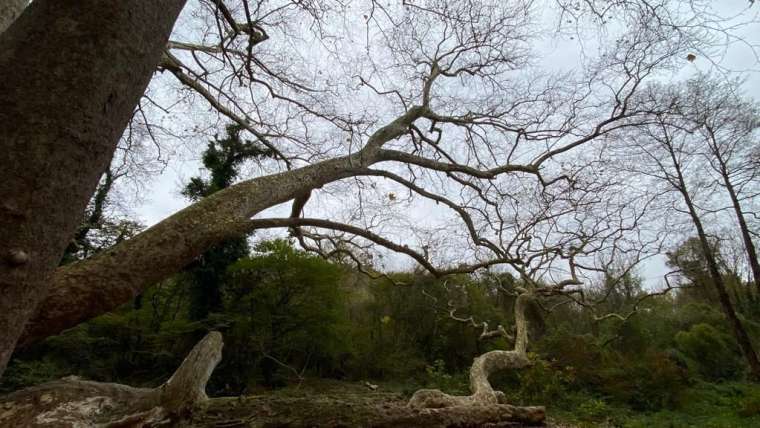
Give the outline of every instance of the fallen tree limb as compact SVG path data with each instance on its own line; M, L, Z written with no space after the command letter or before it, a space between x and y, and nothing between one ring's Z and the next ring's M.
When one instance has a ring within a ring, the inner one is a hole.
M15 392L0 398L0 426L15 427L88 427L92 426L113 427L157 426L171 424L186 417L208 399L205 393L206 384L213 370L221 358L222 338L219 332L211 332L194 347L174 374L166 383L156 388L135 388L121 384L93 382L70 377Z
M333 396L311 394L301 397L254 396L248 397L207 398L204 387L221 358L222 338L218 332L211 332L195 346L169 380L158 388L136 388L119 384L93 382L70 377L15 392L0 398L0 427L97 427L106 428L129 427L362 427L512 427L541 424L545 417L543 407L519 407L497 403L480 403L437 408L417 408L409 406L401 395L385 393L345 394Z
M286 427L370 427L379 428L402 427L516 427L542 425L545 417L544 409L540 407L518 407L506 405L459 406L435 409L417 409L407 406L405 398L399 394L366 392L355 394L325 395L308 395L296 398L261 396L210 399L206 404L203 411L194 413L193 420L188 422L187 426L200 427Z

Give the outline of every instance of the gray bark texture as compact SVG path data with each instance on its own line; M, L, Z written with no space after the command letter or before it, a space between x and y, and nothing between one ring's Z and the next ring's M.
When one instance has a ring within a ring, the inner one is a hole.
M0 3L0 33L4 32L15 20L21 13L28 3L28 0L5 0Z
M0 36L0 185L0 352L0 376L26 323L50 288L52 274L82 219L83 212L101 176L109 164L119 139L150 79L185 0L125 0L114 2L91 0L35 0Z
M375 132L364 149L352 155L332 159L298 169L245 181L218 192L178 212L140 234L82 262L60 267L53 277L51 291L27 326L18 346L23 346L71 327L115 308L134 297L147 287L180 270L208 248L227 239L238 237L249 231L252 226L251 217L267 208L293 199L327 183L360 174L369 165L383 160L380 145L406 132L409 124L421 115L420 108L413 108L407 113Z

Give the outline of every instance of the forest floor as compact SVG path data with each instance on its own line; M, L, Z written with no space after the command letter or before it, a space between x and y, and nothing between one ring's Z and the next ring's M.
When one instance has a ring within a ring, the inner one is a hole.
M380 428L456 426L462 428L488 427L515 428L527 426L520 423L503 422L511 410L491 407L477 408L453 408L443 413L433 409L414 409L407 406L409 398L420 386L413 383L353 382L311 378L276 390L262 388L248 391L240 397L218 397L205 401L175 422L173 426L201 428L286 427L371 427ZM522 402L516 397L508 401L518 405L537 405L546 407L546 422L543 426L551 428L684 428L688 427L721 428L741 428L760 427L760 385L741 382L729 382L719 383L695 382L685 390L681 390L669 408L651 412L643 412L578 391L566 391L552 399ZM32 404L40 406L51 404L50 394L44 394L36 398L32 397ZM0 421L3 415L14 410L0 402Z
M193 420L193 426L210 427L249 426L255 420L254 426L267 426L267 420L278 421L291 421L293 426L302 426L301 421L325 421L326 426L347 426L342 424L330 425L330 420L355 421L348 426L361 426L366 412L374 412L405 406L409 396L416 386L393 383L379 383L376 390L371 390L361 382L347 382L319 379L308 379L301 383L275 390L251 391L255 394L239 398L212 400L214 404L204 412L201 418ZM680 398L678 408L653 412L637 412L624 406L614 405L592 397L586 397L587 401L579 406L547 403L521 403L526 404L545 405L547 409L547 428L586 428L599 427L652 428L656 427L679 428L693 427L718 428L741 428L760 427L760 400L746 397L760 397L760 386L745 383L731 382L721 384L699 383L686 390ZM522 427L520 423L509 427Z

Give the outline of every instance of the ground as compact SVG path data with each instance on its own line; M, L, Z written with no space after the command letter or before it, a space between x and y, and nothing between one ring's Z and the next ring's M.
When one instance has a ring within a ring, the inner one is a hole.
M747 428L760 427L760 389L760 385L738 382L715 384L701 382L692 386L682 396L677 409L646 413L633 411L626 407L607 404L602 400L586 397L585 401L598 403L597 407L586 405L534 403L547 406L547 427L554 428L655 428L659 427L676 428L698 427L703 428ZM227 426L213 424L224 420L228 421L253 409L258 409L250 414L257 414L261 423L276 414L291 414L295 423L307 412L311 414L335 412L352 414L361 421L361 410L373 407L403 406L410 393L419 386L410 384L390 383L379 383L378 391L372 392L361 382L347 382L313 379L308 379L302 383L274 391L256 390L256 395L215 405L203 418L203 426ZM241 417L241 426L248 426ZM326 421L330 418L324 415Z
M241 397L214 398L201 404L178 423L174 421L159 426L171 426L209 428L258 427L437 427L445 426L464 427L484 426L517 428L529 425L507 423L473 424L472 419L489 420L491 410L476 410L464 408L453 412L443 413L428 409L422 410L409 408L406 404L411 394L420 385L397 383L377 383L377 389L373 390L363 381L350 382L320 379L309 379L274 391L263 389L254 390ZM729 382L718 384L700 382L694 384L684 392L675 408L653 412L636 412L624 406L607 403L602 398L583 395L580 391L574 398L565 397L552 403L534 403L547 405L547 418L545 426L551 428L654 428L658 427L679 428L693 427L724 428L760 427L760 385L737 382ZM36 399L38 407L51 402L49 394L44 394ZM71 426L63 423L39 426ZM0 400L0 413L7 410ZM128 400L117 407L128 406Z

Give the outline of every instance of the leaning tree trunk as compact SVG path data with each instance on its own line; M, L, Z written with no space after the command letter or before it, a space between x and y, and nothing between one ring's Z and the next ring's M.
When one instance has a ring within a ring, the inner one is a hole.
M384 160L380 155L379 146L405 133L409 125L424 112L417 106L375 132L364 149L351 155L331 159L301 168L245 181L215 193L176 213L134 237L86 260L60 267L53 276L51 291L28 324L18 346L24 346L116 308L132 299L147 287L177 272L209 248L225 240L242 236L251 230L250 218L265 209L293 199L311 190L340 179L361 174L369 165Z
M531 294L520 294L516 300L514 309L516 330L514 350L510 351L497 350L488 352L476 358L473 363L470 370L470 387L472 394L468 396L452 396L437 390L424 389L416 392L409 401L408 405L413 408L439 408L479 406L495 406L507 415L519 413L525 417L527 422L538 423L543 422L546 410L542 407L517 407L506 404L503 392L494 390L489 381L489 377L496 372L507 369L522 369L530 364L527 354L527 346L528 338L526 314L526 308L531 298Z
M34 0L0 36L0 291L0 373L1 376L25 324L49 290L51 276L82 218L86 206L101 176L110 162L119 139L150 79L185 0L123 0L116 2L93 0Z
M740 230L741 234L754 282L755 292L760 292L760 260L755 246L740 203L739 198L729 176L722 158L719 158L722 168L721 173L724 183L730 197Z

